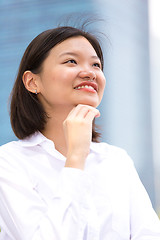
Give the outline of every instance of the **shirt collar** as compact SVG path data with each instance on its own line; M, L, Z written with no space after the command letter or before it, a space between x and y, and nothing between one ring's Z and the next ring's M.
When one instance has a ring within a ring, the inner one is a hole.
M93 152L97 153L101 152L99 150L99 143L95 142L91 142L90 146L90 150Z
M55 146L54 142L44 136L41 132L38 131L28 137L22 140L19 140L20 145L21 145L25 147L33 147L38 145L42 145L46 147L45 148L49 150L49 149L53 149L50 151L53 151L54 149L54 153L55 155ZM90 148L90 152L93 153L99 153L100 149L99 148L99 144L95 142L91 142ZM65 159L65 157L58 152L57 153L58 157L61 157L58 155L62 155L60 156ZM52 148L49 147L52 146ZM48 144L48 148L47 146Z
M55 145L54 142L44 136L41 132L37 131L37 132L26 138L22 140L19 140L19 144L24 147L35 147L39 145L44 149L50 154L54 157L58 159L62 159L60 160L65 161L66 158L59 152L55 149Z
M44 136L41 132L38 131L28 137L24 138L26 139L20 140L19 139L19 143L23 146L28 147L39 145L43 143L44 142L49 141L47 142L52 143L52 146L53 144L55 148L55 146L53 142Z

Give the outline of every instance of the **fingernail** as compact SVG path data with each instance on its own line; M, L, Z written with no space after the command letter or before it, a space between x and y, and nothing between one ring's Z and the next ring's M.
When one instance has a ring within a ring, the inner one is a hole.
M96 119L98 117L100 117L100 113L99 110L96 116L95 115Z

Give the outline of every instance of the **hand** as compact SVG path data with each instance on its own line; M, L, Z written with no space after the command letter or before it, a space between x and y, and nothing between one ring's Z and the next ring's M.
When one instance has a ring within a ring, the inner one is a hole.
M99 111L95 108L87 105L82 105L80 104L73 108L66 119L63 124L68 149L67 154L66 164L65 167L73 167L77 168L84 169L85 161L89 153L90 145L92 137L92 124L93 120L95 117L99 117L100 115Z

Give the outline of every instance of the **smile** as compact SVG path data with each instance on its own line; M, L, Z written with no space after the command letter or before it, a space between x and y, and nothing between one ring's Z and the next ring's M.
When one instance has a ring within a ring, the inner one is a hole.
M87 88L95 90L92 86L84 85L86 86L81 86L74 88L77 89Z
M82 82L73 88L76 90L84 90L89 92L93 92L94 93L98 91L98 88L97 83L93 82L92 82L84 81L86 82Z

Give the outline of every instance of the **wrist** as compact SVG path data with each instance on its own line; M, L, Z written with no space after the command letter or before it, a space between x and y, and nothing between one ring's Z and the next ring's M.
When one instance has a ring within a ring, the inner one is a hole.
M69 167L76 168L83 170L85 165L85 161L87 157L86 155L82 156L81 154L81 156L77 154L67 154L66 163L65 162L65 167Z

